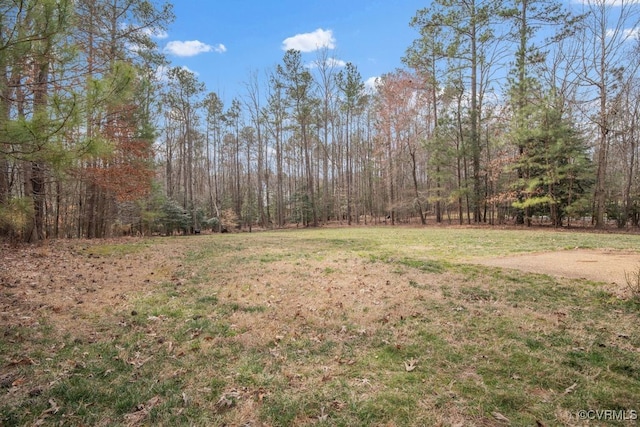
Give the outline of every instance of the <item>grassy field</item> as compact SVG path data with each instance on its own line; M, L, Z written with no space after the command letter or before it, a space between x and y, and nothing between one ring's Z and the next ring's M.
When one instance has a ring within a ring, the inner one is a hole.
M131 242L80 242L53 249L69 251L68 264L100 261L104 279L96 279L92 309L51 303L33 312L25 322L11 316L9 304L5 306L0 344L0 426L28 425L379 426L609 425L605 418L631 417L615 425L635 425L636 411L640 412L640 304L606 284L476 266L473 258L578 248L638 251L640 236L568 232L450 228L422 229L381 227L304 230L153 239ZM100 293L115 279L127 284L126 299ZM28 305L17 287L0 286L4 301ZM584 410L592 420L581 419Z

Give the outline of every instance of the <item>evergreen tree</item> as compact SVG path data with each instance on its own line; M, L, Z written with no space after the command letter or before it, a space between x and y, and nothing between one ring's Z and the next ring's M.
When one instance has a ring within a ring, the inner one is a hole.
M593 165L590 159L587 146L576 130L551 103L545 103L537 107L528 106L529 127L521 129L516 136L518 145L522 151L514 166L519 171L523 171L523 176L517 180L516 189L521 196L512 205L531 213L548 214L554 226L562 226L564 219L578 212L586 205L585 201L593 184ZM530 224L531 217L524 218Z
M344 71L340 71L336 76L337 85L343 96L341 108L345 115L345 137L346 159L346 170L347 210L347 223L351 226L352 218L352 201L353 167L351 141L351 127L353 119L365 96L364 87L361 76L356 66L349 62L347 63Z
M277 73L284 84L292 116L297 123L304 160L304 169L306 177L306 192L310 205L313 227L318 226L318 220L314 187L313 161L312 156L312 141L311 128L314 110L318 102L313 96L313 78L311 74L304 66L300 51L294 50L288 50L283 57L283 65L277 65Z
M531 99L538 89L539 82L534 76L534 70L545 62L544 43L555 42L569 35L579 18L574 18L556 0L513 0L499 11L499 15L511 22L511 28L507 38L515 42L515 61L513 65L512 75L509 79L511 106L514 113L513 125L517 132L523 132L529 125L531 120L528 116L530 104L536 101ZM536 40L537 34L542 26L553 27L558 30L551 38L545 41ZM520 224L524 223L525 217L530 215L528 209L518 212L516 222ZM526 179L525 170L517 169L518 179ZM526 147L520 144L518 147L519 155L523 155ZM518 194L519 202L523 202L524 194Z

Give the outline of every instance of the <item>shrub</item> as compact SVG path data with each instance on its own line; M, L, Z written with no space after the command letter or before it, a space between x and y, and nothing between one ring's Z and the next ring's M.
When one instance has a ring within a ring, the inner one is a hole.
M627 284L627 288L630 293L631 297L635 302L640 303L640 265L635 271L629 272L625 272L625 279Z

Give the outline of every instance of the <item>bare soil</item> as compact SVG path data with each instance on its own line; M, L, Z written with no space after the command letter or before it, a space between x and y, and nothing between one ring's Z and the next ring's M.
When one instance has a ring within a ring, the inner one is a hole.
M504 268L515 269L528 272L551 275L552 276L587 280L607 283L613 285L626 286L625 274L631 274L638 271L640 267L640 254L628 252L609 250L593 250L577 249L570 250L517 255L513 256L495 257L472 260L472 262L483 265Z

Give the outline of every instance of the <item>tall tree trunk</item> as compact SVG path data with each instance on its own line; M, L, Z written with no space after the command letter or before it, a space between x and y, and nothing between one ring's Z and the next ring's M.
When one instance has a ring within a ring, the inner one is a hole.
M606 108L607 102L607 93L603 83L601 83L600 98L599 142L598 140L596 181L595 185L594 200L595 209L594 216L594 227L601 229L605 227L605 222L604 218L606 201L606 178L609 146L608 133L609 132L607 124L608 120Z
M482 196L480 172L480 161L481 149L479 129L479 125L480 117L478 103L478 82L477 73L478 61L477 44L475 0L470 3L472 8L471 15L471 33L470 37L471 49L471 127L471 133L470 137L472 146L473 168L473 216L476 223L481 222L481 204Z
M46 235L45 228L45 198L46 194L45 177L45 168L43 160L36 160L31 162L31 187L33 202L35 233L31 239L40 241L45 239ZM49 55L52 48L52 40L47 38L45 47L40 58L41 63L37 64L36 73L37 86L34 90L33 106L34 110L34 114L40 114L45 118L47 111L47 99L48 93L50 60ZM44 129L38 129L39 138L43 139L48 138L47 131ZM42 139L39 144L45 145L48 142Z
M275 123L276 160L276 208L277 224L280 228L284 226L284 182L283 159L283 152L282 133L281 124L279 123Z
M637 143L635 139L635 129L633 133L629 138L629 142L630 148L629 150L630 156L629 164L627 172L626 180L624 192L625 198L625 221L632 221L634 207L632 198L631 194L633 181L636 173L634 168L636 160L635 157L637 147Z
M45 225L45 192L45 172L44 165L39 162L31 162L31 175L30 177L33 202L34 216L35 233L31 237L31 241L41 241L46 238Z
M419 195L419 191L417 175L417 167L416 154L415 150L411 150L410 154L412 165L412 174L414 194L415 200L419 211L420 219L422 225L426 225L426 220L420 200Z
M263 202L264 196L264 171L265 143L263 139L262 127L259 121L256 127L257 135L257 143L258 145L257 150L258 154L257 161L256 181L257 187L257 203L260 226L264 228L267 226L267 221Z
M311 156L311 149L307 132L307 125L303 124L302 128L304 151L304 159L307 178L307 192L310 203L310 208L312 212L312 223L313 227L318 227L318 222L314 184L314 179Z
M351 225L352 221L352 199L352 185L351 162L350 141L350 115L348 110L346 116L345 146L345 167L346 181L347 215L347 225Z
M11 105L11 94L9 85L8 66L4 55L0 54L0 124L7 123L10 116L9 112ZM4 153L9 151L9 145L2 142L0 145L0 205L6 204L9 200L9 162ZM2 19L0 16L0 31L4 28Z

